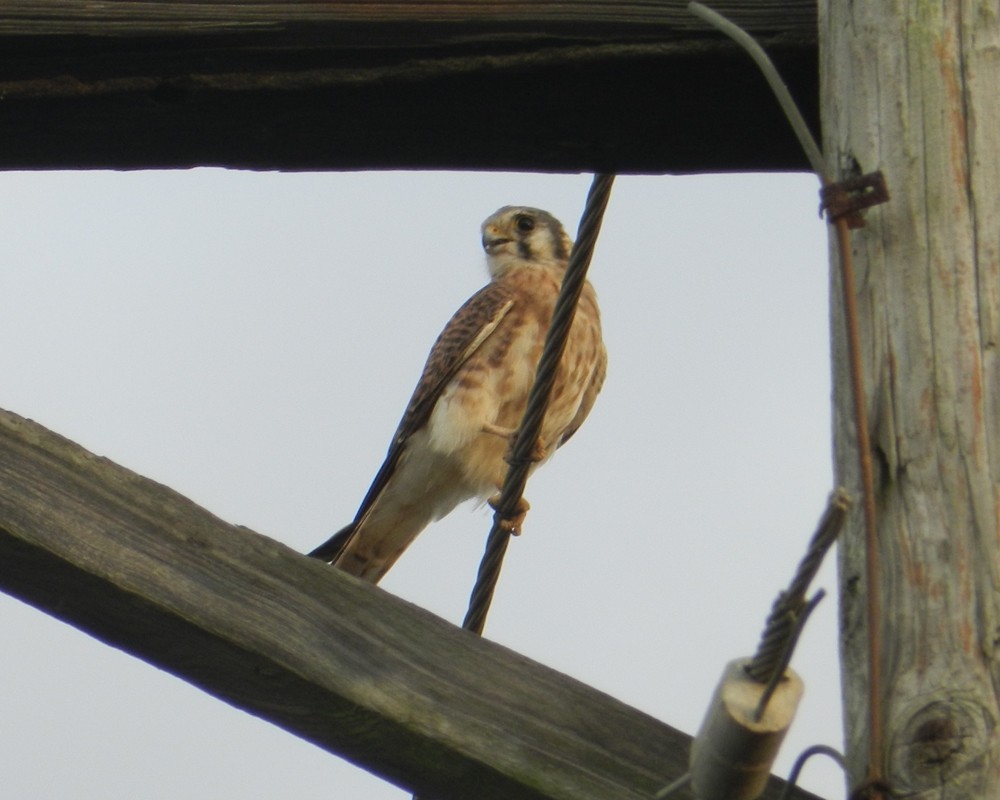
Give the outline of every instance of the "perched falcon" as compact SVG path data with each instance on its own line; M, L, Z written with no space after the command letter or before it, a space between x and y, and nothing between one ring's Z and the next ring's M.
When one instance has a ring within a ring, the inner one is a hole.
M423 529L469 498L487 499L502 485L508 466L504 459L524 412L572 245L561 224L549 213L529 207L503 207L482 224L482 241L491 280L457 311L435 343L381 467L352 522L310 554L376 584ZM606 377L606 358L595 291L588 282L583 289L541 430L536 467L576 432L590 411Z

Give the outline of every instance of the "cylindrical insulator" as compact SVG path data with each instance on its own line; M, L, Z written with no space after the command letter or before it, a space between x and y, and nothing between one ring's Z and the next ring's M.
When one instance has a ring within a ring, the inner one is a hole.
M769 700L760 721L753 719L766 685L749 678L744 669L751 659L737 659L727 664L692 748L690 763L693 791L700 800L754 800L763 793L774 761L786 732L791 723L804 688L801 679L789 668Z

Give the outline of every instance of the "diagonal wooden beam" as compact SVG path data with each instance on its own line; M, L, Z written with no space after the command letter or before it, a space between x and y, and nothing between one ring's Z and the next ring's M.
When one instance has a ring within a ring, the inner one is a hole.
M106 642L198 686L209 693L346 758L403 787L440 798L618 800L646 798L686 770L689 737L612 698L359 581L247 529L229 525L173 491L95 455L28 420L0 410L0 588ZM773 780L768 797L777 797L778 781Z

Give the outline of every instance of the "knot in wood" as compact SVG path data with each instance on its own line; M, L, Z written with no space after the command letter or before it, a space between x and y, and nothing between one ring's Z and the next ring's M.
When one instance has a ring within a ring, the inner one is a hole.
M966 695L944 693L938 699L916 708L893 739L890 782L895 789L904 793L919 792L947 785L972 789L966 783L982 780L982 774L977 765L989 755L989 731L996 725L988 711ZM978 796L975 791L970 796Z

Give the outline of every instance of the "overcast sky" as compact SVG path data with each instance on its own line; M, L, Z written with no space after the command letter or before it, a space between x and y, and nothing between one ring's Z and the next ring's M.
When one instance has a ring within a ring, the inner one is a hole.
M435 336L456 308L487 280L478 225L502 204L532 205L551 211L574 235L591 177L502 173L287 174L199 170L133 173L3 173L0 177L0 406L33 419L99 454L175 489L222 517L306 552L351 519L377 469ZM528 483L525 534L512 542L485 635L693 734L726 661L752 654L771 602L793 575L832 487L826 229L817 215L817 180L808 174L618 178L590 273L600 298L610 362L607 384L584 428ZM6 797L28 800L263 798L399 800L406 792L13 599L0 594L0 768ZM425 531L380 585L460 625L491 520L489 509L466 505ZM815 582L831 593L812 617L794 660L807 691L776 769L784 775L798 751L815 742L841 747L834 558ZM842 778L827 761L813 760L801 784L829 798L843 797Z

